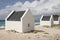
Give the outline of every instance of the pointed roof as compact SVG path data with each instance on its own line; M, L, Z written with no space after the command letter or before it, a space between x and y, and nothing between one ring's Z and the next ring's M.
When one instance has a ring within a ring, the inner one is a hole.
M20 21L21 19L21 18L25 12L26 11L14 11L8 18L7 20L10 21Z
M42 21L49 21L50 20L50 16L43 16Z

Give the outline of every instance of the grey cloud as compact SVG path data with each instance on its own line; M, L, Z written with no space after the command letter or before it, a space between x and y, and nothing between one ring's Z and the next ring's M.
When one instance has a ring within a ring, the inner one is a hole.
M36 0L32 2L26 1L24 4L20 2L18 2L13 5L7 5L5 9L1 9L0 12L0 19L5 19L6 16L13 10L18 10L16 11L22 10L26 10L24 9L30 8L32 12L32 14L36 16L36 15L45 14L54 14L55 13L60 14L60 0L42 0L38 1Z

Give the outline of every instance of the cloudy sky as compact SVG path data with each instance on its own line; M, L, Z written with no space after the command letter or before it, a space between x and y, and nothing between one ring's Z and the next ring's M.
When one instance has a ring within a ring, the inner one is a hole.
M48 13L49 14L53 13L52 14L56 13L55 14L57 13L58 15L60 12L60 0L0 0L0 20L5 19L6 16L13 10L19 11L20 10L24 10L28 8L31 9L33 15L38 15Z

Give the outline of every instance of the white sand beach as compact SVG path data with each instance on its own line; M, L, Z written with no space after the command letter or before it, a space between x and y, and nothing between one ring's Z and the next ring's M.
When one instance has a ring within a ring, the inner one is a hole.
M0 40L60 40L60 29L52 28L47 28L41 27L38 25L36 26L35 27L36 30L40 30L40 32L34 33L20 33L10 32L2 29L1 31L0 29ZM42 31L41 32L41 30L42 30Z

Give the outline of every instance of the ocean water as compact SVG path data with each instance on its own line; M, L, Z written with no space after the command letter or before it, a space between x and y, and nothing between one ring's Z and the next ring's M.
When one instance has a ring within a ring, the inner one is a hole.
M0 26L5 26L5 20L0 20Z
M35 24L40 24L40 20L35 20Z
M0 20L0 26L5 26L5 20ZM40 24L40 21L39 20L35 20L35 24Z

